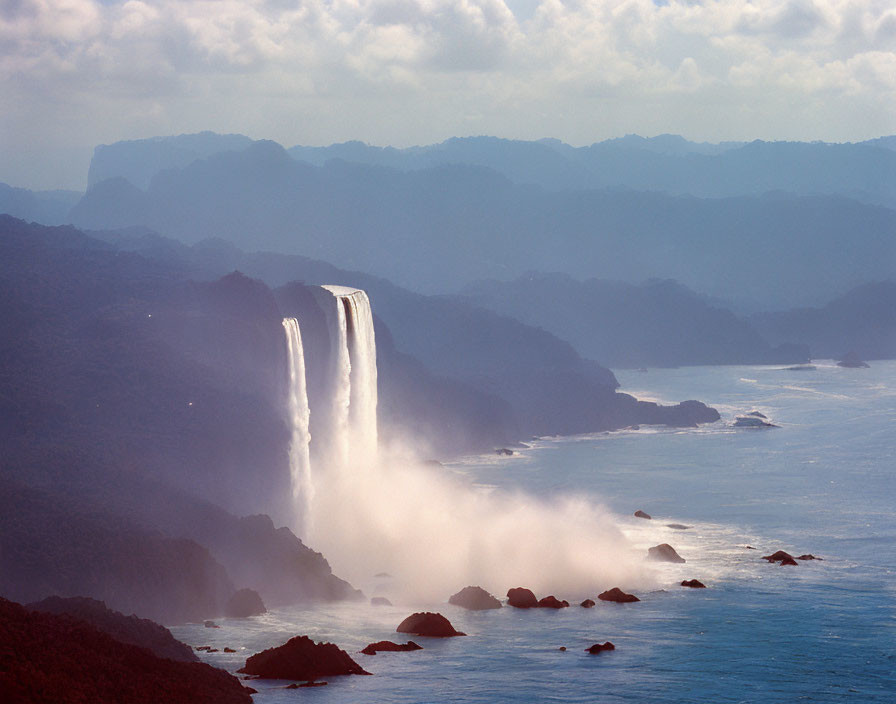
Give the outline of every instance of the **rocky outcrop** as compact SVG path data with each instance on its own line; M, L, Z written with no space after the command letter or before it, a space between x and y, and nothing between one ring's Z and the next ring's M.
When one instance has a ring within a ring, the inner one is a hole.
M498 599L482 588L478 586L467 586L459 592L451 596L448 601L451 604L465 608L469 610L484 610L501 608L501 603Z
M822 560L823 558L818 557L811 554L804 554L797 557L795 558L798 560Z
M865 361L861 360L857 353L855 351L851 351L845 355L837 362L837 366L847 368L869 368L869 365Z
M526 588L519 587L509 589L507 593L508 601L508 605L517 608L534 608L538 606L538 601L533 592Z
M455 630L448 619L438 613L428 612L419 612L413 614L402 621L395 631L402 633L408 633L420 636L441 638L445 637L462 636L467 634Z
M649 548L648 551L648 560L677 563L684 563L687 561L679 555L671 545L665 543Z
M637 510L634 512L634 516L639 518L646 519L650 519L653 517L652 516L641 510Z
M615 587L602 593L598 597L599 600L619 603L628 603L641 601L635 595L623 592L620 588Z
M245 588L237 591L228 601L225 607L225 616L232 618L246 618L266 613L267 610L259 594L251 589Z
M593 654L598 654L602 652L610 651L615 650L615 646L610 642L608 641L602 644L597 643L589 647L584 651Z
M420 650L424 648L413 641L409 641L405 644L400 644L385 640L370 644L360 651L363 654L370 655L374 655L379 652L402 652Z
M195 662L199 661L189 646L175 639L168 629L148 619L142 619L134 615L127 616L106 607L105 603L88 597L49 597L39 602L28 604L26 608L36 611L60 615L64 614L88 623L118 641L146 648L159 657L184 662Z
M684 587L697 588L704 588L707 586L700 581L695 579L685 580L679 584Z
M569 602L565 600L558 600L555 596L551 595L543 598L536 603L539 608L550 608L557 609L569 607Z
M0 598L0 637L3 643L0 691L4 702L52 702L56 704L119 704L124 701L133 704L250 704L252 700L247 689L232 675L204 663L178 661L158 657L144 647L122 642L86 622L68 615L30 611L18 604Z
M699 401L693 400L687 400L673 406L662 406L653 402L637 401L637 419L640 424L665 425L673 427L696 427L700 424L718 421L721 417L716 410Z
M782 550L779 550L769 555L765 556L761 558L771 563L788 561L788 565L790 563L796 564L795 563L794 557L788 553Z
M591 599L586 599L582 602L581 602L580 606L584 608L590 608L594 607L596 603Z
M218 615L234 589L223 566L214 560L207 549L191 540L171 538L139 528L124 518L95 511L81 511L75 502L24 487L0 477L0 593L22 602L34 602L53 594L70 594L90 596L123 613L134 613L157 622L170 624L201 620Z
M316 643L307 636L296 636L280 646L268 649L249 657L245 665L237 672L253 675L267 679L283 679L313 681L318 678L341 675L364 675L371 674L362 669L347 653L331 643Z

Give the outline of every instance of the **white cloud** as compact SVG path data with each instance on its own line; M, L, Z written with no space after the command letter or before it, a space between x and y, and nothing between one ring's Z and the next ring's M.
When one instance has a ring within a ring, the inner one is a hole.
M845 140L896 132L896 0L715 0L656 3L651 0L547 0L510 3L517 15L501 0L132 0L101 3L96 0L8 0L0 6L0 86L6 105L0 117L4 151L24 140L90 144L118 139L210 128L273 138L286 143L321 143L356 138L378 143L406 144L436 141L455 134L487 133L524 138L556 136L579 144L627 132L677 132L699 139L795 138ZM818 112L795 124L791 108Z

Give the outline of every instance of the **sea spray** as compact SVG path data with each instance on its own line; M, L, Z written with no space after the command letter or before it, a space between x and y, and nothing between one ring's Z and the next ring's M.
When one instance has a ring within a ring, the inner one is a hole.
M394 578L385 594L391 598L439 601L466 585L477 584L496 594L504 594L509 587L527 586L543 596L551 592L563 598L585 598L613 586L641 589L654 586L651 569L618 528L613 514L595 502L571 496L547 500L522 492L493 491L472 485L467 478L436 466L400 461L384 455L372 471L353 474L331 473L329 482L317 485L313 513L316 523L327 528L316 533L314 547L325 554L336 572L364 589L376 573L386 572Z
M307 393L304 351L299 324L296 318L284 318L282 322L287 342L287 356L289 381L288 404L289 421L291 433L289 452L291 487L298 514L297 526L301 536L307 536L311 530L311 508L313 501L313 485L309 445L311 437L309 430L310 412Z

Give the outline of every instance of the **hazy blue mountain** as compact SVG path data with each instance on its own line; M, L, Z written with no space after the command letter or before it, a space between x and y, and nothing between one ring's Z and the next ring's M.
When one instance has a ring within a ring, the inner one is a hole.
M455 291L477 279L511 279L533 269L563 272L579 279L606 278L637 282L650 278L672 278L695 290L758 310L820 304L851 287L890 276L896 261L896 212L841 197L776 194L709 199L622 190L554 191L516 184L491 169L451 164L413 172L332 160L321 168L291 159L279 145L260 141L241 152L225 152L158 175L145 192L115 180L96 185L71 211L72 222L87 228L119 228L139 224L189 243L220 236L244 247L303 254L328 261L341 268L366 271L423 292Z
M775 342L798 342L810 345L813 357L839 359L852 351L862 359L896 359L896 282L891 280L860 286L818 308L806 308L780 312L756 314L750 317L750 322L768 339Z
M357 142L314 148L295 146L288 151L294 157L320 166L333 159L408 170L419 170L447 164L484 166L500 173L518 184L536 184L551 190L609 188L623 188L718 198L781 191L802 195L825 194L847 196L868 203L896 207L896 158L885 139L856 144L840 144L789 142L765 142L708 144L690 142L677 135L662 135L651 138L630 135L575 149L554 139L534 142L484 137L453 138L436 145L398 150L368 146Z
M250 138L235 134L220 134L207 131L201 133L118 142L111 145L100 145L95 148L88 172L88 189L101 182L111 178L124 178L135 186L145 189L155 174L166 169L184 167L196 160L223 151L244 149L253 142Z
M519 184L535 184L551 190L575 190L601 188L647 190L704 197L729 197L781 191L802 195L842 195L868 203L896 207L896 157L893 136L858 143L784 142L725 142L717 144L689 141L678 135L665 134L647 138L632 134L575 148L555 139L527 141L484 136L453 138L437 144L404 148L376 147L355 140L323 147L293 146L288 153L295 158L321 167L331 159L409 171L448 165L480 166L491 169ZM181 168L219 152L245 149L252 141L247 136L204 133L121 142L97 147L89 169L89 188L108 178L122 177L143 190L148 187L153 175L167 168Z
M612 367L626 368L718 364L798 363L808 361L809 351L806 346L775 349L748 323L726 310L711 305L707 300L672 280L656 280L637 285L596 279L579 281L565 275L532 272L509 282L485 281L468 286L463 296L472 302L542 328L570 341L580 354Z
M5 214L28 221L32 221L48 225L57 225L65 223L68 213L84 194L80 192L63 190L37 191L14 187L0 182L0 213Z
M896 150L896 135L891 135L889 136L883 136L878 138L867 140L861 143L866 145L894 150Z

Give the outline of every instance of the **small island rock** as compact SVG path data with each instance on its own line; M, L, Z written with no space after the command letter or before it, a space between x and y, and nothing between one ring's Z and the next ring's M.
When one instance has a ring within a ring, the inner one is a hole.
M811 554L805 554L797 557L795 558L798 560L822 560L822 558L817 557Z
M652 519L652 516L641 510L636 510L633 515L636 517L646 519Z
M641 601L640 599L634 595L623 592L620 588L615 587L602 593L598 596L598 600L620 603L628 603Z
M404 652L409 651L422 650L422 647L413 641L409 641L405 645L385 640L369 644L360 652L367 655L374 655L378 652Z
M592 654L598 654L602 652L615 650L615 646L610 642L608 641L602 644L597 643L589 647L584 651Z
M837 366L847 368L869 368L869 365L861 359L855 351L851 351L837 362Z
M648 553L648 559L658 561L677 563L684 563L687 561L679 555L671 545L665 543L649 548Z
M484 610L501 608L501 602L487 591L478 586L468 586L463 589L449 598L449 603L470 610Z
M565 600L558 600L555 596L551 595L545 597L538 601L537 606L541 608L552 608L556 609L569 607L569 602Z
M787 560L788 561L793 562L794 560L793 556L783 550L779 550L769 555L765 556L761 558L769 562L779 562Z
M419 612L413 614L402 621L396 629L397 632L414 634L419 636L440 638L467 635L455 630L447 618L438 613L428 612Z
M706 588L705 584L695 579L685 580L680 583L682 587L699 588Z
M247 588L241 589L234 593L228 601L225 607L225 616L232 618L246 618L266 613L266 608L260 596L256 591Z
M364 675L371 674L362 669L347 653L331 643L315 643L307 636L296 636L280 646L268 649L249 657L245 665L237 672L255 675L267 679L283 679L313 681L317 678L340 675Z
M595 606L595 602L591 599L586 599L582 602L581 602L580 606L584 608L591 608Z
M531 590L521 587L509 589L507 593L508 601L508 605L517 608L534 608L538 606L538 601L534 594Z

